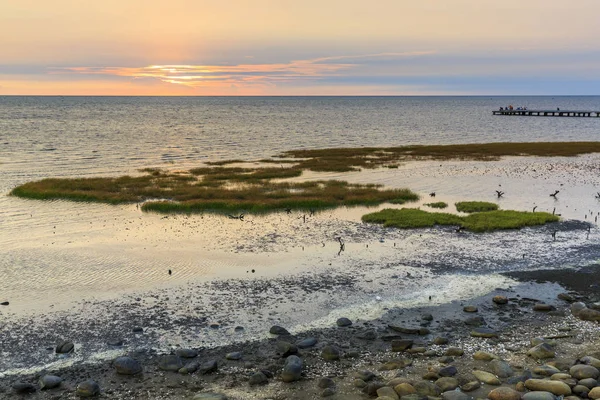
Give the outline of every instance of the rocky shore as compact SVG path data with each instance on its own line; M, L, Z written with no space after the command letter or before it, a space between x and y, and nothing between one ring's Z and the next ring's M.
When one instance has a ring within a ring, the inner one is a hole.
M364 399L368 398L413 400L440 398L447 400L487 398L491 400L514 400L599 399L600 395L600 292L595 284L600 281L600 271L596 265L578 270L511 273L512 277L524 281L523 285L494 292L466 303L459 302L415 309L390 309L379 319L367 321L353 321L348 318L338 318L336 326L290 335L285 326L264 326L271 336L267 339L216 347L176 348L169 354L153 348L139 348L110 337L93 337L107 342L114 351L114 357L99 358L97 362L79 362L33 373L9 374L0 379L0 398L69 399L84 397L115 399L313 399L325 397L336 399ZM65 338L52 349L57 358L70 358L82 349ZM552 294L554 301L543 301L531 294ZM82 325L90 336L94 336L93 326ZM139 326L135 335L144 335L144 326ZM3 352L11 351L3 345Z

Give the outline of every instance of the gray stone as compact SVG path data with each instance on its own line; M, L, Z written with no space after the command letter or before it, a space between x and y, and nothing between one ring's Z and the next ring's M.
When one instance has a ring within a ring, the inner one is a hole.
M475 370L471 372L478 380L484 383L491 385L500 385L501 383L499 379L494 375L485 371Z
M455 376L458 372L457 368L454 366L446 366L448 367L444 367L439 370L438 373L441 377L450 377Z
M214 372L218 369L218 365L216 361L214 360L210 360L203 363L199 366L198 371L202 374L208 374Z
M507 304L508 302L508 298L504 296L498 295L493 297L492 301L497 304L502 305Z
M521 400L521 394L515 390L511 388L507 387L500 387L492 390L488 395L488 399L493 400Z
M242 355L243 356L241 352L229 352L231 353L227 353L225 357L228 360L237 361L242 359Z
M427 396L438 397L442 393L441 392L440 388L433 383L432 382L424 381L420 381L413 385L413 386L418 394L422 396Z
M476 316L476 317L467 318L464 322L466 325L471 326L481 326L485 324L485 322L484 318L480 316Z
M343 317L341 318L339 318L336 322L337 326L342 327L346 327L352 325L352 321L350 319Z
M206 392L207 393L202 393L196 394L193 398L193 400L227 400L227 397L223 394L218 393Z
M580 311L587 308L588 307L584 304L586 303L578 302L574 302L576 303L572 303L570 308L573 315L576 316L577 316Z
M366 394L373 397L377 395L377 390L378 390L386 385L381 382L370 382L364 387L363 387L361 391Z
M464 384L460 387L462 391L466 392L470 392L478 389L482 386L481 385L479 381L471 381Z
M336 388L334 387L328 387L330 388L325 388L321 393L321 397L328 397L332 396L336 394Z
M556 400L556 396L549 392L543 391L533 391L526 393L522 396L522 400Z
M555 357L555 352L553 347L546 343L542 343L530 349L527 353L527 355L535 359L544 359L551 358Z
M439 345L444 345L448 343L449 342L448 338L444 337L436 337L433 342L434 344Z
M591 389L583 385L577 385L572 388L573 393L581 397L586 397L590 390Z
M375 330L371 329L357 335L356 337L359 339L372 341L377 339L377 334Z
M572 394L571 389L566 383L559 381L546 380L538 379L528 379L525 383L526 388L532 391L541 391L550 392L558 396L564 395L563 396Z
M468 305L463 308L463 312L474 313L478 312L478 308L476 306L472 305Z
M376 375L372 372L368 370L362 370L364 371L359 371L354 374L355 379L356 378L364 381L367 382L371 381L376 378Z
M533 370L533 372L539 375L546 376L551 376L555 374L560 372L561 371L557 368L553 366L545 364L545 365L540 366L536 366Z
M442 393L442 399L445 400L468 400L472 398L468 395L460 391L452 390L453 391L449 391Z
M181 374L191 374L197 371L200 365L200 361L195 360L187 362L182 368L181 368L177 371Z
M393 340L391 343L393 353L394 352L399 352L404 351L408 349L413 345L414 341L409 339L402 339L400 340Z
M489 364L490 369L494 374L500 378L508 378L514 374L513 370L507 362L497 359L493 359Z
M12 389L18 394L27 394L34 393L37 391L36 387L32 384L24 382L18 382L12 385Z
M62 382L62 378L54 375L43 375L39 380L39 385L41 390L52 389L60 386Z
M464 350L460 349L462 348L453 347L449 347L444 353L445 356L461 356L464 354Z
M74 345L72 342L68 341L62 341L57 345L55 350L57 354L64 354L72 352L74 349Z
M337 346L333 345L326 345L322 350L321 355L324 360L329 361L336 361L340 359L341 352L339 348Z
M473 359L477 360L486 361L490 361L494 359L499 359L499 356L496 355L492 353L482 351L478 351L473 354Z
M322 377L324 378L320 378L318 382L318 387L323 389L336 386L335 382L330 378L326 377Z
M253 386L256 385L262 385L268 383L268 379L266 375L262 372L258 371L251 375L249 379L249 384Z
M130 357L122 356L114 360L113 365L115 368L117 374L126 375L134 375L142 372L142 367L140 363L136 360Z
M317 343L317 339L313 337L308 337L310 338L306 338L296 343L297 347L301 349L304 349L312 347L316 345Z
M600 321L600 311L587 308L585 308L577 313L577 317L583 320L588 321Z
M489 328L484 327L480 327L473 329L470 333L471 337L490 338L498 337L498 333L493 330Z
M590 365L578 364L580 365L575 365L570 368L569 373L571 376L579 380L588 378L597 379L600 377L600 371L596 368Z
M598 386L598 381L595 379L590 378L586 378L586 379L579 380L578 383L580 385L586 386L587 388L591 389L597 386Z
M435 385L439 387L442 392L444 392L456 389L459 385L459 383L457 379L450 377L443 377L436 380Z
M547 312L552 311L557 309L551 305L544 303L536 303L533 308L534 311Z
M293 355L298 353L298 349L296 345L285 341L278 341L276 345L277 351L284 358L290 355Z
M78 384L76 391L77 395L81 397L94 397L100 395L100 387L93 379L89 379L85 381Z
M190 349L177 349L175 353L176 353L176 355L182 358L194 358L198 356L198 352L196 350Z
M180 357L176 355L165 355L160 358L158 364L159 369L166 371L174 371L172 372L178 371L185 366L184 365Z
M283 371L281 377L284 382L293 382L301 379L301 375L303 366L302 360L298 357L294 355L290 355L286 360Z
M399 396L398 395L393 388L386 386L379 388L376 393L380 397L388 397L395 400L399 400Z
M581 363L588 365L590 365L596 368L600 368L600 359L593 357L589 356L586 356L581 358Z
M284 328L280 326L275 325L271 327L269 331L271 334L278 335L290 335L290 333Z

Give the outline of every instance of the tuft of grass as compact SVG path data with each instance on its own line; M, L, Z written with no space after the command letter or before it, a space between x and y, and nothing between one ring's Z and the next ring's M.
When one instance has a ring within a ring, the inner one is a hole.
M416 209L404 208L402 209L385 209L381 211L364 215L361 219L365 222L376 223L382 224L387 227L408 228L416 228L429 227L437 225L444 225L459 226L465 229L475 232L485 232L508 229L517 229L522 227L540 225L551 222L555 222L559 220L558 216L543 212L536 213L506 210L499 210L475 213L464 217L446 213L434 213Z
M227 160L215 161L210 162L212 161L205 162L205 164L213 166L220 166L225 165L238 163L242 163L247 162L247 161L240 159L231 159Z
M474 213L481 212L498 210L498 205L494 203L478 201L465 201L463 202L459 202L455 203L457 211L467 213Z
M448 204L444 202L435 202L433 203L427 203L423 205L433 208L442 209L449 207L448 206Z

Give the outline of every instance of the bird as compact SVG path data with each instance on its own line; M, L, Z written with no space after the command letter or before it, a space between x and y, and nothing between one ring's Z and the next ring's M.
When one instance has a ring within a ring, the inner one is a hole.
M550 194L550 197L552 197L556 198L557 194L561 191L557 190L552 194Z
M596 199L600 199L600 192L597 192L596 196L595 197Z
M534 206L533 209L532 213L533 212L535 212L538 206Z
M172 271L170 268L168 271L169 276L170 275L172 275Z
M291 208L286 208L285 210L287 214L291 214L292 211Z
M497 190L496 189L497 197L500 198L504 195L504 192Z
M436 193L435 192L431 192L429 195L431 196L429 197L435 197L436 195Z

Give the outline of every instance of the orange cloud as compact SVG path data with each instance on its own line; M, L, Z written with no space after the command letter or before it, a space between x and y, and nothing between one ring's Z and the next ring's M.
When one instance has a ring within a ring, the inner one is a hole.
M319 79L324 77L340 75L366 62L370 59L418 57L435 53L431 51L415 52L383 53L347 56L336 56L294 61L287 63L226 65L152 65L144 67L78 67L54 68L49 71L55 74L100 75L122 77L137 79L152 79L169 84L186 86L193 88L238 85L253 85L270 86L282 82L312 79Z

